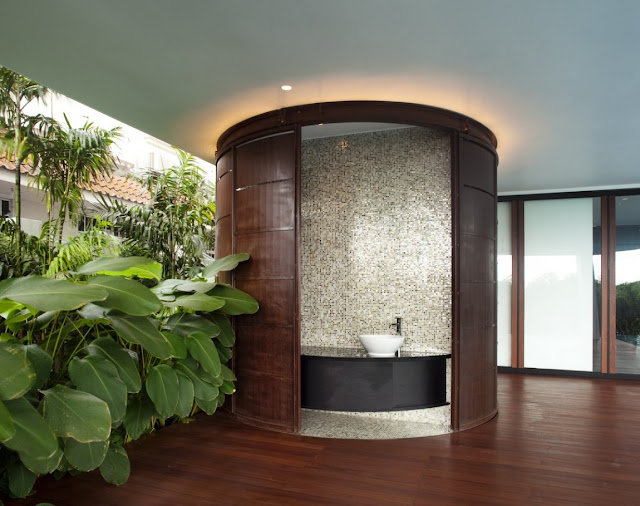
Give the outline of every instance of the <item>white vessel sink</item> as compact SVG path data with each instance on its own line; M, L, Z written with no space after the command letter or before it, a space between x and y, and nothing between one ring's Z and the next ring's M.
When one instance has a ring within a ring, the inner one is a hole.
M389 357L393 357L404 341L404 337L400 335L360 335L359 337L362 344L370 357L378 358Z

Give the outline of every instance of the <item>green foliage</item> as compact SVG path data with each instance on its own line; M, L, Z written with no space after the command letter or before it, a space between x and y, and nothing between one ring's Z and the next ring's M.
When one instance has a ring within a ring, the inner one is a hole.
M640 282L623 283L616 286L616 320L617 334L623 336L629 336L640 337Z
M29 115L25 113L25 109L31 102L44 100L48 92L47 88L34 81L11 70L0 66L0 154L8 159L13 160L15 167L14 202L16 225L13 241L15 248L13 256L15 262L12 266L19 274L22 268L23 244L24 236L21 232L21 168L26 164L38 165L39 155L43 150L42 138L46 138L50 129L55 122L50 118L40 115Z
M189 276L203 267L204 257L213 250L215 221L214 188L208 182L202 170L195 162L194 158L181 150L177 150L179 161L177 165L164 170L150 173L143 181L152 198L149 203L143 206L128 207L117 201L104 200L104 217L111 222L115 233L129 242L129 247L144 251L153 258L158 259L167 275L172 278ZM205 273L204 277L214 277L215 273Z
M120 443L137 438L154 429L190 416L199 410L212 414L235 389L233 372L225 365L235 338L227 315L242 311L255 312L259 306L250 296L217 282L215 275L161 281L161 267L146 257L95 259L66 274L66 279L49 279L38 275L0 281L0 368L3 372L0 382L0 479L14 496L25 496L31 491L36 475L64 471L80 472L99 468L106 481L117 484L125 482L130 472L127 454ZM247 256L239 256L217 264L226 269L234 267Z

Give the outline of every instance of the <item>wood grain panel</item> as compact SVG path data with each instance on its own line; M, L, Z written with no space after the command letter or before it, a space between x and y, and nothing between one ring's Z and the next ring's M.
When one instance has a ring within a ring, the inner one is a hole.
M242 315L235 317L237 341L234 351L234 370L238 379L238 390L234 396L233 413L237 416L256 424L287 431L296 431L299 421L299 386L295 380L297 372L299 339L296 329L297 284L296 279L296 134L290 133L264 138L238 146L235 151L234 184L234 251L250 253L252 259L240 265L234 273L234 286L250 294L260 303L260 310L254 315Z
M288 429L293 430L294 411L293 380L253 371L249 369L243 368L236 373L238 381L238 389L236 395L234 412L239 415L255 421L278 425Z
M460 249L461 253L460 262L460 273L461 281L490 282L494 282L496 277L496 263L495 240L480 236L462 235L460 241Z
M495 184L496 180L496 159L494 154L484 147L472 141L463 140L460 147L459 160L460 166L464 172L462 184L466 186L474 187L490 194L495 197L496 195L496 188Z
M295 184L293 180L277 182L250 187L236 192L235 215L236 213L235 233L238 234L277 229L292 229L295 225Z
M284 278L293 279L296 271L295 258L291 255L282 255L283 251L295 251L295 230L290 230L281 231L265 232L241 235L236 237L236 251L248 253L252 256L249 261L239 265L235 272L236 279L255 279Z
M235 286L241 290L251 294L260 303L260 310L252 315L242 315L235 318L239 325L271 326L288 327L294 325L295 315L295 280L262 280L258 279L250 280L236 279ZM282 357L274 357L274 360L280 360Z
M233 173L227 172L216 182L216 216L218 219L223 217L230 216L232 212L233 194Z
M458 299L454 301L455 321L460 326L458 330L458 342L454 344L454 353L458 355L454 377L457 407L452 413L452 425L463 429L482 423L497 412L496 382L497 365L496 298L496 234L497 230L496 171L496 158L493 152L461 134L457 143L458 155L451 158L458 164L458 188L454 205L458 206L457 216L458 246L454 256L458 264Z
M293 132L286 133L264 138L241 145L236 149L236 188L238 188L287 179L294 179L295 173L295 136Z
M227 217L217 219L216 229L215 250L215 258L221 258L232 253L232 216L225 216Z
M477 235L494 239L495 227L494 219L496 212L495 208L496 204L495 196L465 185L461 190L461 200L463 203L460 208L461 218L461 234Z
M461 281L460 308L460 326L470 328L477 326L492 326L496 320L496 308L489 304L483 303L487 300L494 300L496 285L493 283L469 283Z
M232 170L233 166L233 153L231 149L218 158L216 162L216 178L218 179L228 172Z
M235 345L236 351L236 368L264 373L279 377L292 379L294 374L293 345L293 327L279 327L236 325L237 340ZM274 357L291 357L291 361L281 360L274 360Z

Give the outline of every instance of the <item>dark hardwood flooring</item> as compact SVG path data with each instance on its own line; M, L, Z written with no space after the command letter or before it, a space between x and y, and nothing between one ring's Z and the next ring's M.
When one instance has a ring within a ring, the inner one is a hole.
M45 500L58 505L157 505L260 504L301 505L313 504L404 505L505 505L528 504L559 505L640 505L640 382L630 381L501 374L499 378L499 415L487 424L465 432L415 439L374 441L322 439L276 433L245 426L222 415L202 417L187 425L171 426L127 447L132 463L132 474L127 484L116 488L103 482L99 474L92 473L56 481L46 477L38 485L37 495L11 504L32 505Z

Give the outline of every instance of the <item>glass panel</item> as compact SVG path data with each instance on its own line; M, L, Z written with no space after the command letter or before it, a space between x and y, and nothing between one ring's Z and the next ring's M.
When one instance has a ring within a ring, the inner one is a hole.
M498 203L497 214L498 221L497 232L497 365L511 367L511 301L512 279L512 255L511 232L511 203L507 202Z
M602 332L601 316L602 312L602 284L601 271L602 235L601 212L601 198L594 198L593 200L593 294L594 298L593 305L593 372L601 372Z
M616 372L640 374L640 221L640 196L625 196L616 198L616 243L615 266L616 298Z
M593 199L565 199L525 202L525 334L524 339L525 367L566 370L593 371L593 320L592 316L593 298Z

